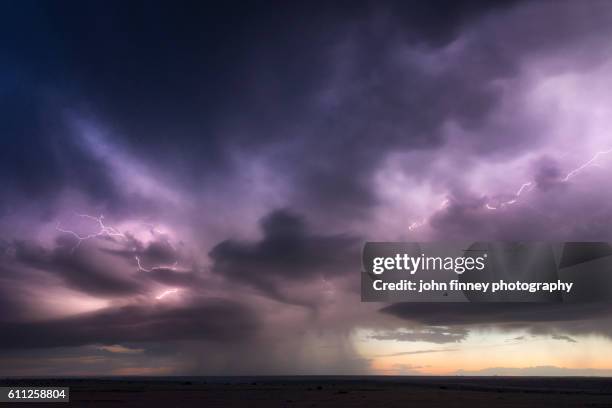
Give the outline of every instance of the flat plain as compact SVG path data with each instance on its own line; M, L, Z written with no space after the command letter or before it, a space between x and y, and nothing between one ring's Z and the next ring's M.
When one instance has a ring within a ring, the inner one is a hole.
M43 403L42 406L73 407L112 406L133 407L283 407L307 408L340 407L405 407L409 406L438 407L612 407L612 379L604 378L560 377L556 378L524 377L435 377L303 376L285 377L168 377L146 378L142 377L61 379L0 379L0 386L55 386L70 387L70 403ZM10 404L23 407L21 403Z

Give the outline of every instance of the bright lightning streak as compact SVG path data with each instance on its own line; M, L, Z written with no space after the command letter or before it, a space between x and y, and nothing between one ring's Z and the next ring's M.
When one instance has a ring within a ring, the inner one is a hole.
M496 207L487 202L484 207L490 210L496 210L502 207L509 205L515 204L518 200L522 193L530 191L533 187L533 182L529 182L522 184L518 191L514 194L514 198L508 201L502 202Z
M138 256L134 257L137 263L138 269L139 271L146 272L151 272L155 270L167 269L175 271L177 270L178 262L177 260L173 265L161 266L155 266L150 268L146 268L142 266L140 259Z
M69 234L73 236L77 239L76 245L72 249L73 253L80 245L83 241L103 236L113 237L117 237L125 239L126 237L123 233L113 227L107 226L104 223L104 216L95 217L90 215L84 214L77 214L78 217L89 219L97 222L99 229L97 232L85 235L81 235L74 231L61 228L59 221L56 226L56 230L63 233Z
M421 220L413 222L408 226L408 230L411 231L415 230L423 226L427 223L428 219L426 218L422 218ZM441 210L445 208L450 204L450 200L447 198L443 200L444 201L440 204L439 209Z
M518 202L519 198L525 193L531 191L535 186L535 181L530 181L522 184L520 187L510 200L501 202L496 205L491 203L490 201L485 203L484 206L487 210L498 210L504 207L512 205ZM590 166L596 166L596 162L602 155L612 154L612 148L610 149L596 152L590 159L566 174L566 176L559 180L562 182L568 182L573 177L580 173L581 171ZM411 231L415 230L425 225L430 217L426 217L418 221L413 222L408 226L408 230ZM442 209L447 207L449 203L449 199L445 199L441 204L439 208Z
M177 293L179 290L175 288L176 289L170 289L163 292L157 296L156 297L157 300L160 300L169 295L175 293Z
M78 248L83 241L103 236L113 237L126 238L125 234L113 227L104 224L104 216L95 217L90 215L82 214L77 214L78 217L89 219L97 222L99 229L98 231L90 234L82 235L75 231L61 228L59 221L55 229L63 233L69 234L76 238L77 242L72 249L73 252ZM163 269L177 270L178 262L177 260L173 265L165 266L156 266L149 268L143 267L139 257L135 255L135 258L139 271L148 272ZM165 291L154 298L158 300L161 300L169 295L179 292L179 289L174 288Z
M425 224L427 220L425 219L421 219L423 220L413 222L408 226L408 230L411 231L412 231L419 228Z
M583 170L588 167L596 164L595 162L603 155L612 153L612 149L607 150L601 151L596 152L590 159L576 168L567 173L565 177L564 177L559 181L563 182L567 182L573 177L580 173ZM534 185L534 182L528 182L523 184L515 194L513 199L505 202L501 203L496 207L488 203L484 206L490 210L496 210L502 207L509 205L515 204L518 200L521 195L524 191L531 191Z
M522 185L515 195L518 197L521 195L524 190L531 187L532 186L532 182L527 182Z
M585 168L593 164L600 156L612 153L612 149L608 149L610 150L601 151L597 152L592 158L580 166L573 170L568 173L562 180L562 181L567 182L569 179L577 174Z

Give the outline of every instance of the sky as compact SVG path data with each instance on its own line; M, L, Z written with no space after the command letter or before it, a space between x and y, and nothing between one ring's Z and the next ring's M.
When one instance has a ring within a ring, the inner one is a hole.
M389 304L360 302L360 252L365 241L497 240L611 241L612 99L612 3L606 0L566 1L299 2L182 2L130 1L25 1L0 4L0 376L397 374L438 375L612 375L611 304Z

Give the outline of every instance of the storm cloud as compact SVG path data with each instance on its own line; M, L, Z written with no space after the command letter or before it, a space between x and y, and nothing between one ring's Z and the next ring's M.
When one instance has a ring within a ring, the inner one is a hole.
M612 11L609 1L506 2L441 0L430 2L331 2L303 5L280 2L220 5L167 2L16 2L0 5L0 116L0 327L2 348L35 350L43 360L61 348L69 350L58 374L79 366L80 352L134 349L143 353L119 353L124 360L104 366L104 372L147 372L143 358L172 360L163 373L366 373L376 369L375 359L391 353L360 349L355 332L369 330L365 343L431 344L418 350L435 350L441 344L463 345L478 330L531 332L581 351L587 334L610 338L608 304L514 305L366 304L359 301L360 248L365 241L500 240L612 240L609 171L612 155L609 133ZM32 363L18 359L5 366L33 372ZM395 356L419 357L418 351L405 350Z
M345 275L359 270L359 244L355 238L340 235L334 236L317 235L310 232L303 218L285 210L278 210L266 216L261 222L263 237L258 243L241 243L230 240L219 243L211 250L210 255L213 262L212 271L234 281L241 281L254 286L269 295L280 300L289 301L282 296L280 285L286 282L295 282L311 280L317 277L333 278L337 274Z
M137 305L115 308L80 316L41 322L0 323L3 334L0 343L4 349L23 348L40 348L91 345L92 344L111 345L123 343L148 342L193 339L220 341L238 341L252 335L257 326L256 316L246 308L235 302L217 299L205 299L185 307L178 308L150 307Z

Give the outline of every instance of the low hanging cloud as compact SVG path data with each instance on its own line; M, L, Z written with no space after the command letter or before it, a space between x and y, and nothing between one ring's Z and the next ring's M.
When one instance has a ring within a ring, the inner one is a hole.
M145 286L143 282L137 280L133 274L124 273L125 264L117 262L116 257L104 256L95 248L88 248L84 246L78 251L73 251L65 247L58 247L50 250L33 243L21 242L15 245L15 258L18 264L23 266L37 269L55 275L64 281L66 285L79 291L93 295L116 297L134 295L144 292Z
M274 299L287 302L292 302L283 296L282 287L286 284L297 284L317 278L326 278L331 279L359 271L359 241L355 238L344 235L319 235L310 231L304 218L287 210L278 210L269 214L261 220L260 225L263 235L260 241L252 243L229 240L217 244L209 254L213 262L213 272L233 281L245 283L254 287Z
M105 309L100 311L82 315L38 322L0 322L0 329L4 334L0 340L0 346L5 349L72 347L95 344L110 346L125 343L165 342L179 340L204 340L220 342L233 342L247 339L254 334L258 326L258 319L252 311L238 302L220 299L196 299L192 302L178 307L170 307L162 305L135 305Z
M469 333L467 329L459 327L460 328L440 327L433 326L421 329L409 329L377 332L369 337L375 340L390 340L402 342L426 342L438 344L453 343L464 341Z
M554 339L572 342L572 338L558 331L580 335L591 334L598 334L612 338L609 315L611 306L606 302L593 302L576 304L562 303L557 304L503 303L492 303L485 306L475 303L459 303L455 304L439 303L398 303L387 306L379 310L383 313L423 325L448 326L452 328L487 327L496 327L503 330L526 329L536 333L551 333Z
M446 348L442 349L429 349L401 352L386 354L382 354L378 356L380 357L396 357L410 355L428 354L433 353L439 353L452 352L459 351L459 349L455 348Z
M556 335L552 335L552 339L556 340L560 340L565 341L571 343L577 343L577 341L569 336L565 335L564 335L554 334Z

